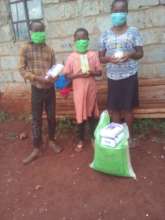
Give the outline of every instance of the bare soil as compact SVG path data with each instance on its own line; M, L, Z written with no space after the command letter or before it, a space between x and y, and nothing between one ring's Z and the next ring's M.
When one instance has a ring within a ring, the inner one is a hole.
M22 159L30 153L31 149L31 124L26 124L22 121L11 121L0 124L0 216L0 220L143 220L147 219L154 220L165 220L164 210L165 206L165 137L151 131L149 135L138 138L138 143L137 147L131 150L132 163L137 176L137 181L127 178L110 176L94 171L88 167L93 157L93 150L89 140L86 141L86 146L83 152L79 153L75 153L73 149L76 143L75 134L72 132L58 135L58 142L64 147L64 151L60 155L55 155L51 149L47 148L40 158L25 167L22 163ZM25 130L28 134L28 138L24 140L19 140L19 134Z

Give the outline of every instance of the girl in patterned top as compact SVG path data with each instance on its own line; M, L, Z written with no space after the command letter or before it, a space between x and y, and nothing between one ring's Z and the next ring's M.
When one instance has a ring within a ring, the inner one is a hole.
M138 80L137 76L138 70L138 60L143 57L143 43L141 35L136 27L131 27L127 25L128 3L126 0L113 0L111 11L112 11L111 17L112 27L108 30L103 33L100 39L100 59L102 63L107 64L108 90L108 108L112 116L112 120L115 122L120 123L124 117L125 121L128 125L130 133L130 137L132 137L133 108L138 106Z
M97 103L96 91L96 87L95 76L101 75L101 65L99 59L98 53L93 51L88 50L89 38L87 29L80 28L75 32L74 37L76 51L70 54L65 65L64 72L68 77L72 79L73 83L72 82L73 88L73 96L75 108L76 118L77 123L78 127L78 144L75 149L78 153L83 149L85 122L88 121L90 126L91 133L92 139L93 137L94 131L96 123L96 119L98 118L99 114Z

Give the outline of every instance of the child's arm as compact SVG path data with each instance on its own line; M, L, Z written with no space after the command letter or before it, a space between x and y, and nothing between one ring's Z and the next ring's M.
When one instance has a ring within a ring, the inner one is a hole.
M83 72L80 70L76 73L73 74L74 71L73 70L74 57L71 55L70 55L67 60L65 64L65 66L63 70L63 74L67 76L69 79L73 80L79 78L86 78L91 76L88 74L81 73Z
M50 77L46 78L41 76L34 75L33 80L36 81L40 82L41 83L50 84L54 83L54 82L57 78L56 76L55 78L48 76Z
M89 73L89 75L94 77L97 76L95 77L100 76L102 75L102 66L100 62L99 55L96 51L94 57L93 62L94 70L90 70Z
M72 80L79 78L86 78L90 76L90 74L85 74L81 72L81 69L77 74L73 75L67 75L68 78Z
M28 71L27 68L26 52L26 50L27 46L25 46L21 48L19 54L19 58L18 69L21 75L24 79L25 81L28 80L32 80L33 76L32 72Z
M102 71L100 70L98 71L89 71L87 75L95 77L96 76L101 76L102 75Z
M73 74L74 70L73 72L73 65L74 57L72 55L72 54L68 57L63 70L63 74L67 76L69 79L74 80L74 79L88 77L84 75L88 75L86 74L82 74L81 70L80 70L75 74Z

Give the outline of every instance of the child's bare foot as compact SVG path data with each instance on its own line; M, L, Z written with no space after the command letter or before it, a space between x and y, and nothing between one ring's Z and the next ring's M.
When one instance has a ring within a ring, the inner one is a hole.
M39 157L40 150L38 148L34 148L30 155L28 156L22 161L24 165L26 165L30 163L36 159L37 159L38 155Z
M79 142L75 148L76 153L77 152L81 152L84 148L84 146L83 141L79 141Z

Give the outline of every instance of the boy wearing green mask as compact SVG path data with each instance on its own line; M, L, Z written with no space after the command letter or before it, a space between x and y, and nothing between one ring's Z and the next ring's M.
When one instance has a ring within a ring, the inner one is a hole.
M94 138L94 131L96 124L96 119L98 118L99 114L97 103L96 91L96 87L95 76L100 76L102 71L101 65L99 60L98 53L94 51L89 50L88 45L89 47L89 35L87 30L83 28L80 28L75 32L74 37L75 47L75 51L70 54L67 60L63 71L68 77L72 79L73 93L74 104L75 108L76 118L78 129L78 143L75 149L77 153L82 150L84 146L84 139L85 135L84 131L86 122L89 122L91 134L91 138Z
M138 60L143 57L143 41L141 35L136 27L130 27L127 25L128 5L127 0L114 0L112 4L111 12L111 19L112 27L108 30L103 33L100 39L100 59L102 63L107 64L108 90L108 108L112 116L112 121L119 123L122 121L123 117L129 128L131 138L132 138L133 108L138 106L138 80L137 76L138 70ZM130 139L130 143L133 141Z
M55 79L51 78L45 78L46 74L51 67L55 64L55 57L53 49L49 48L46 44L46 40L45 27L43 23L38 21L36 22L32 22L30 26L31 32L31 41L21 48L20 53L19 66L19 70L21 74L25 80L29 80L31 84L31 91L32 113L32 126L33 146L33 150L31 154L26 158L23 161L24 164L28 164L38 157L41 149L42 143L42 117L43 109L44 107L47 114L48 126L49 146L52 147L55 152L58 153L62 150L54 141L55 129L55 96L54 83Z

